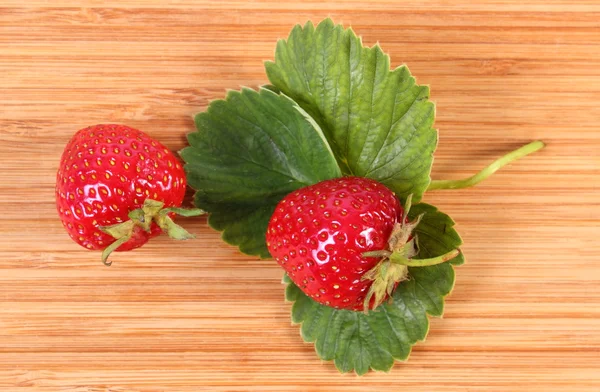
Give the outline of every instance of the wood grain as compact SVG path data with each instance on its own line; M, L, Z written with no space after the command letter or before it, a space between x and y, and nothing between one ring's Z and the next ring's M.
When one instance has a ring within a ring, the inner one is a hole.
M598 391L600 384L600 1L429 1L287 1L97 0L82 1L3 0L0 6L0 389L4 391L307 391L525 391ZM185 224L199 239L176 245L161 237L136 252L115 255L113 268L102 267L98 254L82 250L67 237L55 212L53 188L61 149L76 130L95 123L118 122L141 128L176 151L185 145L185 135L193 129L192 116L230 89L266 83L262 62L272 58L276 39L285 37L294 24L326 17L353 27L367 45L379 42L395 66L406 63L420 83L430 84L441 138L432 177L461 179L504 153L535 138L547 141L547 149L506 168L475 189L428 193L426 200L453 216L464 239L467 263L458 269L455 291L448 297L444 319L433 319L428 340L416 346L409 360L386 374L339 375L332 364L319 362L311 346L301 342L297 327L289 325L289 304L284 303L280 269L272 263L245 256L220 241L219 234L208 228L204 218L190 219Z

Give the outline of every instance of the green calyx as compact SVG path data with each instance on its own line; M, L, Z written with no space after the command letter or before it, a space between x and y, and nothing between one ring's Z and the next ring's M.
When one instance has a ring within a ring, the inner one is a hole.
M163 208L165 203L147 198L142 207L131 211L128 215L129 219L128 221L108 226L100 226L99 229L117 240L102 251L102 261L105 265L109 266L113 263L108 260L109 255L119 247L131 239L136 227L140 227L147 232L151 232L151 227L153 222L157 224L170 237L177 240L184 240L196 237L174 222L168 214L173 213L186 217L198 216L206 213L202 210L197 208L187 209L172 207Z
M435 265L451 260L460 254L459 250L455 249L440 256L427 259L411 259L419 254L418 236L413 233L425 214L420 214L412 221L408 222L408 213L411 207L412 195L409 195L406 201L402 218L399 222L396 222L388 240L388 249L367 252L363 253L363 257L377 257L382 259L377 265L362 276L362 280L369 280L373 282L364 300L364 312L369 313L371 298L375 299L373 310L382 304L386 297L392 298L393 292L398 282L408 279L408 267L422 267Z

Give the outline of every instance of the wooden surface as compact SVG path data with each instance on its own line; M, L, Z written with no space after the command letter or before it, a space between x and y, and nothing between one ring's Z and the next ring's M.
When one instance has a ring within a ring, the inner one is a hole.
M600 382L600 1L494 1L488 2L418 1L190 1L95 0L87 1L2 0L0 12L0 391L145 391L404 391L599 391ZM140 128L176 151L185 145L185 135L193 129L192 115L206 108L207 103L242 85L256 87L266 82L262 61L272 58L276 40L287 35L293 24L328 17L352 27L369 45L379 41L396 66L405 62L421 84L430 84L441 138L432 176L437 179L465 177L504 153L536 138L548 142L547 149L508 167L475 189L433 192L424 198L457 220L468 263L458 269L455 289L448 299L444 319L433 319L428 340L416 346L408 362L398 364L388 374L339 375L332 364L319 362L311 345L301 343L298 328L289 324L289 304L283 303L282 271L274 263L245 256L221 242L218 234L207 227L205 217L186 220L186 227L198 235L197 241L174 244L162 237L136 252L116 254L111 269L100 264L99 256L72 243L61 226L54 205L55 173L63 146L77 129L96 123L117 122Z

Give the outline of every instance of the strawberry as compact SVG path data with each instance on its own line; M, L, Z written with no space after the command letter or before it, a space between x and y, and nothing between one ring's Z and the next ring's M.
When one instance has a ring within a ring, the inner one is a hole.
M151 238L165 231L171 236L178 239L186 239L192 236L172 221L173 213L189 216L201 214L200 210L183 210L179 208L183 200L186 188L185 173L177 158L163 145L139 130L122 125L101 125L89 126L77 132L65 147L57 174L56 193L57 209L63 224L72 239L83 247L93 250L104 249L102 260L108 265L107 257L113 250L126 251L142 246Z
M402 207L393 192L383 185L371 179L356 177L345 177L325 181L294 191L281 200L270 220L266 235L267 246L271 254L284 269L295 284L307 295L319 303L336 308L356 311L374 309L389 298L399 282L407 278L409 265L431 265L448 260L458 255L457 250L435 259L409 261L418 252L416 236L411 233L421 218L409 223L406 214L411 203L408 199L406 210Z

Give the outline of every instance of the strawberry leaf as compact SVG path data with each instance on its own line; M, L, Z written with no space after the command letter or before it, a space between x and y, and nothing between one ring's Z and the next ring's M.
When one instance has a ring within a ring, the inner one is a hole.
M223 233L223 239L248 254L270 257L265 241L266 228L277 203L292 191L327 179L348 175L368 177L383 183L404 200L410 193L417 203L429 185L432 156L437 144L437 133L433 126L435 109L429 98L429 87L417 85L405 65L391 71L389 57L377 46L366 48L351 30L335 25L328 18L315 28L309 21L304 27L296 26L287 39L278 41L274 62L265 63L270 84L257 92L249 89L229 92L226 99L211 102L207 111L196 116L197 131L188 135L190 146L182 151L189 185L196 190L195 205L210 213L209 224ZM393 302L385 304L368 314L336 309L319 304L308 297L286 276L286 299L292 302L292 322L300 325L301 338L314 344L318 357L332 362L342 372L355 372L361 375L371 370L388 371L396 360L406 360L414 344L425 339L429 326L428 316L442 316L445 298L452 289L455 277L453 266L464 263L462 253L450 262L426 267L409 267L409 280L401 282L393 293ZM416 258L433 258L457 248L462 242L450 217L427 204L415 204L410 211L410 218L426 213L414 232L419 238L419 253Z
M342 175L335 159L318 125L291 99L266 89L258 91L244 89L240 92L230 90L226 99L213 101L205 112L198 114L195 119L197 131L188 135L189 146L180 152L186 163L185 168L189 185L196 190L195 205L210 213L209 224L214 228L223 232L223 239L228 243L239 246L242 252L263 257L270 257L265 242L266 227L277 202L287 194L299 188Z
M326 19L315 28L310 21L303 27L297 25L286 40L280 40L277 45L274 62L266 62L266 70L273 90L280 91L293 99L312 116L322 129L344 174L371 178L383 183L403 199L411 193L417 203L430 183L430 172L438 134L432 127L435 115L434 104L429 101L429 87L417 85L406 66L401 66L391 71L389 56L383 53L378 44L371 48L364 47L353 31L334 24L330 19Z
M332 360L340 372L354 371L361 376L370 370L387 371L393 366L395 360L406 360L414 344L425 339L429 328L428 314L432 316L441 316L443 312L444 298L453 288L455 277L453 265L460 265L465 261L461 253L452 262L425 267L409 268L410 279L401 283L393 293L393 302L385 304L366 315L362 313L345 310L337 310L320 304L307 297L287 276L283 279L286 286L286 299L292 302L292 323L300 324L302 338L307 342L314 343L317 354L323 360ZM430 205L422 203L412 206L408 217L415 219L419 214L426 213L414 232L418 236L420 252L415 258L428 258L440 255L459 247L462 243L451 218Z

